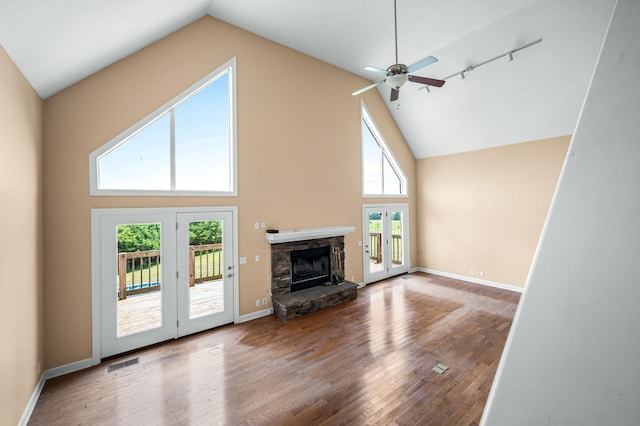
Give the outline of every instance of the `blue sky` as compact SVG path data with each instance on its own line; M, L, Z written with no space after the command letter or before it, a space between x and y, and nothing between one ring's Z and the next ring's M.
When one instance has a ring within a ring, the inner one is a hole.
M229 73L225 72L213 82L182 102L175 109L176 161L176 189L188 191L229 191L231 186L230 155L230 128ZM170 190L170 113L166 112L112 151L100 159L100 189Z

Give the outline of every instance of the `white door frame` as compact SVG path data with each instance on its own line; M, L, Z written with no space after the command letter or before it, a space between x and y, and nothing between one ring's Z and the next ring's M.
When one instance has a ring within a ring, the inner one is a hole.
M409 209L409 205L406 203L392 203L388 204L362 204L363 236L363 281L366 286L368 284L367 279L368 274L367 270L369 259L369 254L366 248L368 245L368 231L369 219L365 212L369 209L379 209L387 213L400 210L405 214L402 231L403 253L404 266L400 268L393 268L391 265L391 255L388 244L383 245L383 257L385 264L385 269L389 268L381 279L407 272L410 270L410 248ZM383 219L383 235L391 237L391 220L386 225Z
M100 208L91 210L91 246L92 250L91 257L92 323L92 365L101 364L102 342L102 329L101 325L102 313L102 292L101 280L102 270L101 266L102 252L100 241L102 218L115 215L134 214L172 213L177 216L177 213L231 211L233 220L232 229L233 235L232 242L233 246L234 282L233 322L237 323L239 319L239 282L238 253L238 206L226 206L222 207L178 207L156 208Z

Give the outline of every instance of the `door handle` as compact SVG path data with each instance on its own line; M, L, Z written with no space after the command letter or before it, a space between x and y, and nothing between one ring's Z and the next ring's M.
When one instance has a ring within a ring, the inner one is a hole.
M232 278L233 276L233 274L231 273L227 275L227 278Z

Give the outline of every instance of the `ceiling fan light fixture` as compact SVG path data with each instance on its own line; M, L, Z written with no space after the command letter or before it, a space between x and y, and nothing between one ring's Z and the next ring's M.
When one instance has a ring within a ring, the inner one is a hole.
M391 87L395 89L398 89L404 85L408 79L408 78L407 74L395 74L397 75L393 75L389 76L386 80L386 83Z

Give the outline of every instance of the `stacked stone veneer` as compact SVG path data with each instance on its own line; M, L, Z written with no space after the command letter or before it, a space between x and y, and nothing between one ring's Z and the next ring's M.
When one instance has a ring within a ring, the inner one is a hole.
M344 249L344 236L333 237L275 244L271 244L271 284L274 313L277 317L283 320L292 319L334 305L357 298L357 284L344 281L344 267L340 268L332 258L331 265L331 285L322 285L298 291L292 293L290 288L291 280L291 264L290 253L295 250L302 250L330 246L330 253L337 247L340 264L344 265L345 256Z
M276 296L286 294L291 292L291 262L290 253L293 251L330 246L330 254L335 246L338 248L341 261L344 266L344 236L333 237L300 241L280 243L271 245L271 286L272 296ZM332 280L331 284L337 284L344 281L344 270L340 271L335 262L331 262L331 271L330 276Z

